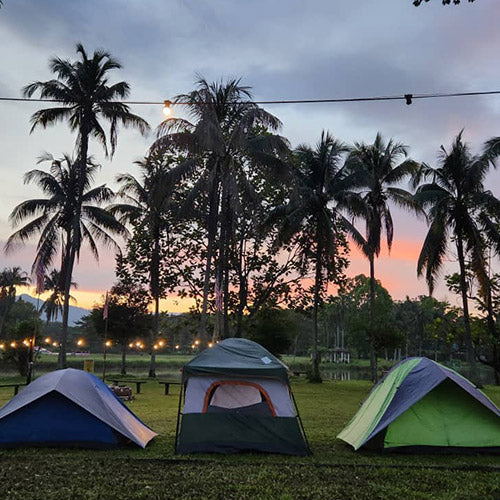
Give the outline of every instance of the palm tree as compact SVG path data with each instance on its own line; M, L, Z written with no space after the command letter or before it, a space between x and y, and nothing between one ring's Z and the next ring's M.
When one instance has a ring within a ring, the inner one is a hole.
M21 286L27 286L30 281L27 273L21 270L21 268L16 266L11 268L5 268L0 274L0 304L1 308L0 325L0 335L1 335L6 318L16 298L16 287Z
M45 300L39 311L45 313L46 319L46 323L57 320L60 313L62 315L64 303L64 279L60 271L56 269L53 269L44 276L43 285L43 292L51 292L49 297ZM76 304L76 299L70 295L70 301L74 304ZM76 282L72 282L71 287L76 289L78 287Z
M361 246L364 242L363 238L342 212L346 212L350 215L359 215L359 210L363 210L364 206L359 196L352 190L354 178L345 168L340 166L341 159L350 149L328 133L323 132L319 141L314 149L306 145L299 146L295 151L296 165L291 167L294 186L288 203L273 210L269 218L269 222L279 222L278 244L295 240L299 243L304 262L313 261L315 269L313 313L314 333L312 365L312 381L320 381L318 348L318 310L322 300L322 295L331 280L335 281L343 271L347 263L342 255L341 248L346 246L345 231Z
M467 293L468 289L466 279L466 254L470 255L472 269L479 281L484 297L490 297L487 272L486 253L487 243L493 244L496 251L500 253L500 235L497 230L496 221L500 220L500 201L489 190L485 190L484 181L490 166L495 166L495 159L500 153L500 141L497 137L485 143L482 154L476 156L472 154L467 144L462 141L462 130L455 139L449 152L441 145L439 156L439 166L434 168L428 165L422 165L415 179L415 186L425 179L429 181L419 186L415 198L428 211L429 229L423 244L418 261L417 272L420 277L424 273L431 295L434 288L435 280L441 269L444 258L449 248L450 241L454 242L458 258L460 273L460 290L462 298L468 362L474 365L475 358L471 335L471 331Z
M389 201L405 209L413 211L418 214L423 213L410 192L397 186L401 181L413 175L418 167L417 163L407 158L409 146L390 140L386 143L378 132L373 144L355 143L354 147L347 160L350 172L356 177L356 183L360 189L360 193L365 205L363 217L366 224L366 243L360 247L369 260L370 268L370 293L371 327L373 330L373 315L376 283L375 278L375 260L380 254L383 231L385 233L387 246L390 251L392 245L394 232L393 221L390 209ZM377 381L376 341L373 331L370 331L371 363L372 381Z
M244 172L249 163L254 167L283 168L278 155L288 150L287 141L274 133L281 127L281 121L252 102L249 88L241 85L239 80L209 83L201 77L194 92L177 96L174 101L185 105L189 117L193 122L176 118L167 120L159 127L156 145L173 145L189 155L191 165L197 169L194 184L181 209L185 213L202 200L207 200L204 209L206 214L207 242L200 334L205 335L212 263L217 257L215 289L223 291L224 324L220 324L221 310L217 312L216 326L221 330L221 337L228 335L229 246L233 230L233 211L237 205L238 197L254 192Z
M40 110L31 116L32 130L40 126L44 128L54 125L60 121L67 121L72 131L77 132L77 158L73 165L79 170L76 186L75 210L72 217L72 228L73 238L66 254L68 269L73 269L74 263L81 245L79 228L81 219L80 209L85 191L89 138L93 136L102 146L106 154L112 156L116 148L119 125L136 128L144 135L150 126L143 119L132 113L127 105L119 101L129 96L130 88L128 83L122 81L109 85L109 73L113 70L120 69L121 65L108 53L102 50L96 50L90 58L82 44L77 44L76 50L80 60L72 61L53 57L48 65L57 78L45 82L37 81L26 86L23 90L25 96L30 97L38 93L42 99L50 99L59 101L61 105ZM66 339L67 335L71 273L67 273L65 277L62 337ZM102 121L109 122L109 143L103 126ZM37 272L45 272L44 268Z
M121 174L116 179L121 186L118 195L123 198L124 203L114 205L109 208L110 212L120 217L119 221L141 227L141 234L146 236L146 242L150 291L154 304L154 317L153 328L150 343L151 359L149 373L149 377L155 377L155 353L153 346L159 334L160 318L159 302L165 291L165 285L161 278L162 240L166 237L171 225L175 203L173 197L179 182L190 168L189 162L175 166L173 157L159 149L155 149L142 161L136 162L142 172L141 178L137 179L130 174Z
M67 289L68 275L72 277L74 261L71 254L79 255L83 240L87 242L94 257L99 259L98 242L117 247L112 235L127 235L126 229L108 212L98 205L112 201L114 193L104 185L92 187L96 170L98 166L88 160L85 178L83 197L78 196L79 172L72 160L67 156L60 160L56 160L50 155L46 155L39 161L50 161L51 165L49 173L38 169L29 171L24 178L25 183L35 182L48 197L28 200L15 207L10 215L10 220L14 227L30 219L26 224L11 235L4 248L7 252L11 251L19 244L23 244L38 234L39 238L32 271L37 272L48 268L53 262L57 254L61 255L61 274L64 278L64 294L63 327L61 338L61 348L58 364L59 368L66 367L67 328L64 330L64 323L68 318L70 295ZM74 216L76 212L81 213L75 233Z

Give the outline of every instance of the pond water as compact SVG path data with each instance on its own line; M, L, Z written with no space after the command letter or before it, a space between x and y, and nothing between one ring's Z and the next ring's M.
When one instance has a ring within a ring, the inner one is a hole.
M331 367L321 369L321 375L324 380L337 380L341 381L358 380L371 380L371 375L370 370L353 366L349 368L349 365L341 365L338 367L331 368ZM493 370L488 367L480 366L478 368L480 383L483 385L492 385L495 383ZM471 379L471 375L470 370L453 367L453 369L465 377Z

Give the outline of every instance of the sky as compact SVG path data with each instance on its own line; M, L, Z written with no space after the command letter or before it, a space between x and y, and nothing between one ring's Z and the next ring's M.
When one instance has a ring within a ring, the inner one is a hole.
M447 6L433 0L415 9L411 0L336 0L282 0L245 2L241 0L85 0L5 0L0 13L0 97L20 97L22 87L33 81L51 79L48 62L51 57L74 58L76 42L82 42L89 52L103 47L124 65L114 79L131 83L131 100L161 101L191 90L198 74L209 80L241 77L243 83L252 87L255 100L339 98L426 93L498 90L500 86L500 29L500 1L486 0ZM439 146L448 146L461 129L474 152L479 152L484 141L500 134L500 96L418 100L408 107L403 101L266 106L284 122L282 132L294 146L303 143L315 144L324 128L346 142L372 142L377 132L409 145L412 159L435 164ZM0 243L1 247L13 230L7 218L16 204L39 195L35 186L22 184L23 173L35 167L38 156L47 151L55 156L73 152L75 139L64 124L30 133L30 115L42 106L38 103L0 102ZM376 265L376 274L396 300L427 293L425 281L416 277L416 261L426 230L426 224L409 214L394 210L395 240L390 257L385 249ZM116 188L115 177L119 172L139 173L132 162L143 157L154 136L142 137L138 132L125 130L120 133L117 152L112 161L106 160L97 144L91 144L91 152L102 166L97 181ZM80 307L90 307L114 281L114 254L103 248L99 264L84 250L74 275L80 289L75 292ZM8 255L0 252L0 268L17 265L30 270L36 241ZM154 129L162 119L161 106L135 106L132 110L145 118ZM368 262L353 248L348 275L368 273ZM188 304L171 297L162 307L172 312L186 311ZM500 172L489 174L487 187L500 196ZM440 281L435 297L456 302ZM452 251L443 274L456 270Z

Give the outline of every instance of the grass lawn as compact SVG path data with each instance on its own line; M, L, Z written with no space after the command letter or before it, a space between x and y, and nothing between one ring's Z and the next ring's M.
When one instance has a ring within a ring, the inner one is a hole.
M301 380L294 383L294 390L313 452L313 457L302 458L260 454L173 456L176 413L179 387L175 385L170 396L162 395L163 388L153 380L145 384L142 391L130 405L133 411L160 435L144 450L131 448L114 451L39 449L4 450L0 452L0 499L41 499L45 500L88 499L335 499L500 499L500 457L480 455L404 455L355 452L334 438L355 412L371 386L365 381L331 382L313 385ZM488 386L484 391L500 405L500 388ZM0 388L0 404L11 398L11 390Z

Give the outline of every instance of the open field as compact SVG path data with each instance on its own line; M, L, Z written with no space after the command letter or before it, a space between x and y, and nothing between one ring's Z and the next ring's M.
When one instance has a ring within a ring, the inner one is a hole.
M19 449L0 452L0 499L110 499L115 498L148 499L371 499L431 498L436 499L500 499L500 457L480 455L404 455L355 452L334 437L355 412L371 386L365 381L331 382L315 385L299 380L293 386L313 453L312 457L304 458L254 454L223 456L215 455L173 456L173 446L179 386L175 386L170 396L164 396L160 385L150 380L130 406L144 421L160 434L145 450L131 448L115 451L43 449ZM484 391L500 405L500 388L488 386ZM11 398L11 390L0 389L0 404Z

